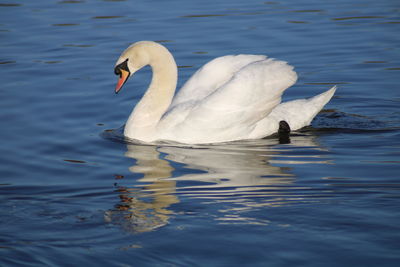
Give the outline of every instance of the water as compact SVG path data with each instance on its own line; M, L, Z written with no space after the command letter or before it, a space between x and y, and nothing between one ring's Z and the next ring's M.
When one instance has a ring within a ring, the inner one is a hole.
M27 265L179 266L378 266L398 266L400 244L400 197L399 42L400 7L397 1L246 1L95 1L25 1L11 0L0 2L1 139L0 222L0 262L2 266ZM113 73L113 66L121 51L131 43L140 40L155 40L167 46L175 56L180 69L180 85L200 66L214 57L235 53L264 54L290 62L299 74L299 82L285 93L285 100L311 96L338 84L338 93L309 127L292 135L288 144L280 143L277 137L219 145L181 147L170 144L147 146L123 142L120 137L120 128L149 83L149 68L137 73L117 97L113 92L117 78Z

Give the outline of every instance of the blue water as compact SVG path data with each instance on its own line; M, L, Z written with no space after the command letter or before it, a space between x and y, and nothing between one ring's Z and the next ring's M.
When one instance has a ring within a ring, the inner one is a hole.
M229 0L198 1L50 0L38 1L0 0L0 141L0 265L67 266L93 265L98 266L398 266L400 259L400 89L400 7L398 1L346 0L330 1L249 1ZM148 86L151 73L148 68L136 74L118 95L113 94L117 78L112 71L120 52L130 44L140 40L157 40L173 52L180 69L180 85L201 65L218 56L241 53L265 54L286 61L295 66L299 76L298 83L285 93L285 100L309 97L338 84L336 95L309 127L291 135L289 144L281 144L276 137L218 145L181 147L172 145L146 146L127 143L120 138L121 129L133 107Z

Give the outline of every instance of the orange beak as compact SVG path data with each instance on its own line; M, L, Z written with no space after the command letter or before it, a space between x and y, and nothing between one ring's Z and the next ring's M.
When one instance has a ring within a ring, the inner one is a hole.
M115 93L118 93L129 77L130 74L129 71L128 71L121 69L120 70L120 77L117 84L115 89Z

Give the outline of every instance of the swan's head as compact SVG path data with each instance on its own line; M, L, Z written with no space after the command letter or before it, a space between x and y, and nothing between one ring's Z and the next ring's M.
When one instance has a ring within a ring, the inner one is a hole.
M146 41L142 41L133 44L124 51L116 62L114 71L116 75L119 75L119 79L116 87L114 92L118 93L126 82L130 76L131 76L137 71L145 66L150 64L150 57L149 48L153 45L152 42Z

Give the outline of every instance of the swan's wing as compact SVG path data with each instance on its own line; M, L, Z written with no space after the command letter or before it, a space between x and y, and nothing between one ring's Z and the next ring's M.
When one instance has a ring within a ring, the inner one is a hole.
M189 111L185 107L185 117L179 124L175 126L175 133L184 137L186 142L211 142L226 141L247 138L249 134L254 128L256 123L268 115L274 107L280 103L283 91L296 82L297 76L292 67L285 62L271 59L265 59L260 61L256 61L244 66L238 71L226 82L216 89L209 95L197 101L193 100Z
M212 93L232 78L237 71L250 63L266 59L266 56L262 55L230 55L216 58L206 64L197 71L182 87L174 98L170 108L172 108L179 104L190 101L198 101L203 99Z

